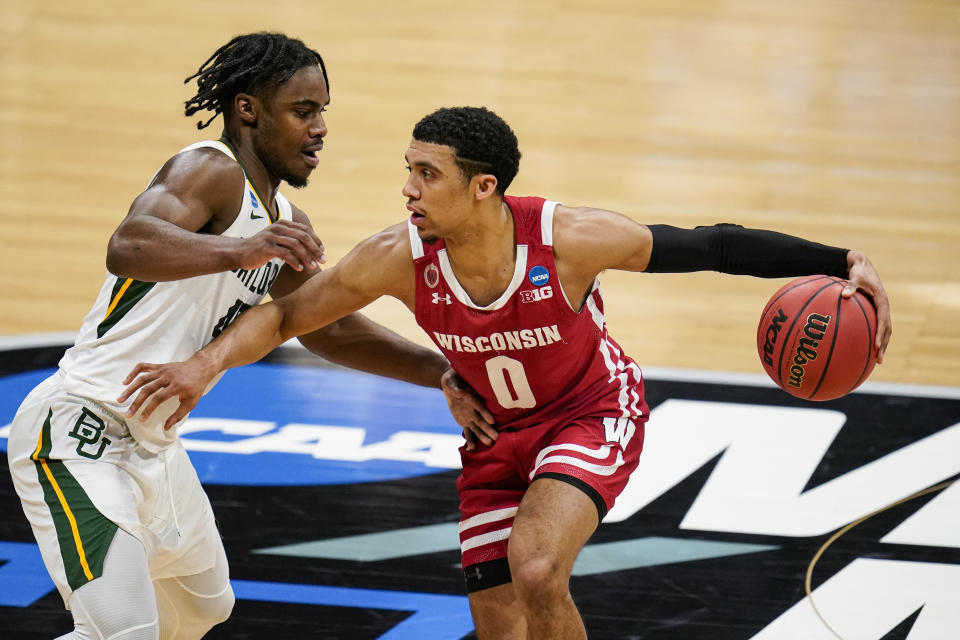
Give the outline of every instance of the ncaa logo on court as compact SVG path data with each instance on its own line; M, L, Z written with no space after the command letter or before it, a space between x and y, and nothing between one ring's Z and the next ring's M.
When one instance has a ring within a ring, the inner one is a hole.
M538 265L531 268L528 274L528 278L531 284L539 287L547 284L550 278L549 271L543 266Z
M333 485L395 480L460 469L459 447L463 444L461 430L450 415L440 389L425 388L357 372L287 364L259 363L228 371L179 428L180 437L202 482L211 484L276 486L283 485ZM10 424L18 407L32 388L54 373L55 369L28 370L0 377L0 451L6 451Z

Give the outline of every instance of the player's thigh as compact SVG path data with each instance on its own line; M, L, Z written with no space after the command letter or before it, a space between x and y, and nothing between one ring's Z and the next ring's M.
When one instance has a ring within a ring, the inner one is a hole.
M89 639L116 638L126 640L153 640L158 637L159 630L156 598L143 546L135 537L122 530L118 530L111 543L101 575L74 590L69 599L69 607L73 614L75 626L74 637L78 639Z
M515 517L508 547L508 556L514 580L537 581L552 577L568 578L580 550L595 530L599 522L597 508L590 496L576 486L554 478L542 478L533 482L525 494Z
M196 536L198 529L194 529L195 544L191 545L191 554L205 548L213 565L198 573L174 575L155 579L153 583L157 598L160 626L160 639L192 640L201 638L215 625L228 619L233 609L235 598L229 579L229 568L224 548L216 532L216 526L211 517L206 527L212 530L206 535ZM165 567L168 571L177 566L193 567L193 562L179 563Z
M640 416L618 418L601 416L573 419L547 434L543 438L527 444L526 459L530 461L526 471L534 487L539 480L550 478L564 482L583 492L594 502L598 517L601 521L624 489L632 473L638 465L643 445L645 418Z
M11 474L25 514L32 528L47 568L66 604L73 591L102 575L107 554L120 523L136 522L138 508L137 491L133 479L115 462L124 456L131 445L130 439L124 436L122 425L84 404L54 391L43 401L21 409L14 421L9 451Z
M161 638L178 638L187 639L200 638L213 626L228 619L233 609L235 598L230 582L226 557L222 550L213 567L198 574L160 579L154 582L160 613Z
M490 588L509 580L509 572L506 567L507 545L514 517L529 481L519 473L513 443L517 436L515 432L503 432L494 445L469 451L461 450L462 470L457 482L461 516L459 527L463 567L466 573L469 589ZM480 565L479 574L471 568ZM475 579L479 575L483 578Z
M153 503L155 507L154 520L163 527L157 529L158 539L162 533L162 542L157 547L151 561L152 576L156 579L200 575L222 563L225 576L226 563L221 536L208 498L182 444L178 441L158 456L163 474L163 489Z

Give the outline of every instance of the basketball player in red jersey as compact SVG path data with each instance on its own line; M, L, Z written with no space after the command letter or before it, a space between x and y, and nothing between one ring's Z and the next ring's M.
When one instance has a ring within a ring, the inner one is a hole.
M891 335L889 304L879 277L865 255L771 232L724 224L687 230L661 225L645 226L612 211L569 207L542 199L505 196L521 157L514 134L503 120L484 108L441 109L417 123L406 156L410 174L402 193L408 198L409 219L362 242L338 263L289 296L248 311L221 336L184 363L138 365L129 376L121 402L136 394L129 411L148 414L169 397L179 397L182 407L167 420L172 425L194 406L209 380L220 371L257 360L290 337L309 332L388 294L404 302L460 375L483 397L496 420L496 428L481 421L466 431L458 489L461 502L461 550L471 606L479 638L584 639L585 629L567 588L574 561L638 463L647 413L641 371L607 334L597 277L605 268L647 272L713 270L772 278L829 273L849 279L848 297L859 287L874 298L879 317L876 347L881 358Z

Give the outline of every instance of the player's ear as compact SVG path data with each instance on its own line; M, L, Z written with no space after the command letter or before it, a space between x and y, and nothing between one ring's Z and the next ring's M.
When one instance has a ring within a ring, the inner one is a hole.
M473 178L476 198L482 200L492 196L496 193L497 179L493 174L479 174Z
M260 102L256 97L249 94L239 93L234 98L234 114L247 124L255 124L258 118L260 107Z

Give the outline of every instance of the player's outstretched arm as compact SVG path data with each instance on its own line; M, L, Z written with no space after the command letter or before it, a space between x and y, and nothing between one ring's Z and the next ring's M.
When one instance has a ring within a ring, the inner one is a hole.
M558 207L555 216L554 241L561 281L568 280L582 285L604 269L675 273L712 270L727 273L770 278L825 274L846 278L851 284L843 293L848 297L859 287L874 299L878 317L877 346L881 362L892 331L889 302L884 287L870 261L860 252L828 246L778 232L745 228L739 225L723 224L686 229L663 225L642 225L620 214L596 209Z
M354 312L315 331L298 336L299 341L310 351L336 364L420 385L440 388L444 392L451 414L464 431L470 449L475 441L490 445L498 436L493 417L480 397L450 367L449 363L437 350L423 347L358 313ZM391 275L388 292L412 307L412 287L403 283L413 283L415 275L409 247L409 237L405 223L392 227L370 239L367 248L381 267L388 265ZM303 284L309 276L304 272L283 271L271 292L276 297L287 295ZM295 218L310 224L302 211L294 208Z
M364 241L335 267L317 274L294 292L272 302L249 309L215 339L185 362L161 364L139 363L123 382L128 385L117 401L123 403L133 397L126 416L140 415L143 421L163 402L172 397L179 397L180 407L166 420L165 428L169 428L184 418L193 409L216 375L224 370L257 361L288 339L316 330L370 303L389 289L389 284L373 256L370 241Z
M134 200L126 217L111 237L107 253L107 268L114 275L152 282L175 280L240 268L253 270L273 258L282 259L296 271L324 262L322 244L309 226L298 222L278 221L252 237L243 239L225 237L218 235L232 223L242 203L244 177L239 165L216 150L198 149L179 154L167 162L147 189Z
M424 386L441 387L441 378L450 365L437 350L423 347L404 338L390 329L370 320L358 312L354 312L316 330L299 336L299 340L308 350L336 364ZM392 282L413 281L414 267L410 258L409 239L405 229L397 225L374 236L364 243L364 253L375 256L373 263L377 265L389 264L395 272ZM316 273L308 270L299 272L284 268L271 290L272 298L277 299L296 291ZM309 218L295 206L293 210L295 220L309 226ZM385 292L393 295L403 295L401 290ZM347 256L347 268L353 258Z
M458 424L463 428L469 450L478 441L487 445L496 440L498 433L494 426L494 419L480 396L455 373L444 356L434 349L424 347L410 341L389 329L355 312L312 333L300 336L299 341L311 351L332 362L355 369L420 385L440 388L444 393L451 413Z

